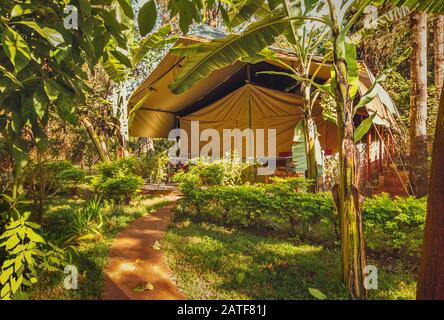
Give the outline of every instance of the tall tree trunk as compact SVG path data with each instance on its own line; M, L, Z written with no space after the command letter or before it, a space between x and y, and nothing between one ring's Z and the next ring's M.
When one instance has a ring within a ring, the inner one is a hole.
M434 23L434 71L435 81L434 81L436 88L436 93L439 100L442 89L444 80L444 15L436 15Z
M427 214L425 226L425 233L422 250L421 264L417 292L417 299L435 299L444 300L444 171L442 167L444 162L444 89L442 87L441 96L437 119L432 156L429 197L428 198Z
M311 105L310 86L303 83L302 86L303 93L304 113L304 127L305 145L307 168L307 178L313 181L313 184L309 186L309 191L313 193L317 191L317 184L318 178L316 158L315 142L316 136L315 123L313 117L312 119Z
M92 124L86 116L82 116L81 121L87 131L87 132L95 146L101 161L106 162L110 162L111 160L107 150L106 144L105 143L97 133L96 133Z
M427 195L428 186L427 139L427 48L427 14L423 12L415 12L412 17L413 30L412 31L412 46L413 48L411 60L411 82L410 115L410 160L409 177L415 196L420 197Z

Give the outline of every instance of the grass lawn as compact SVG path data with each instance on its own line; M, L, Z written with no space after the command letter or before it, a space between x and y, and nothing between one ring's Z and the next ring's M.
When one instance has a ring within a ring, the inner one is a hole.
M78 290L65 290L63 286L63 280L66 275L62 273L56 273L46 274L42 276L37 284L31 288L29 299L100 299L103 283L103 271L106 265L109 249L116 235L131 222L145 214L154 211L170 202L169 197L164 197L144 196L142 195L132 201L129 206L111 205L105 206L105 222L100 236L93 241L85 241L76 246L72 264L77 267L79 274ZM54 241L61 238L66 237L68 231L66 222L68 215L75 214L76 210L85 202L84 198L61 196L57 196L47 201L43 230L47 235L49 239Z
M252 234L246 231L227 228L203 222L197 223L184 219L178 221L168 229L164 246L169 265L177 278L177 283L189 299L313 299L307 288L316 288L325 294L328 299L347 299L347 293L340 280L339 251L334 248L330 249L322 246L284 240L274 237ZM392 262L389 266L370 259L368 263L378 267L379 279L379 289L370 291L370 299L414 299L415 295L416 283L412 276L413 272L401 262Z

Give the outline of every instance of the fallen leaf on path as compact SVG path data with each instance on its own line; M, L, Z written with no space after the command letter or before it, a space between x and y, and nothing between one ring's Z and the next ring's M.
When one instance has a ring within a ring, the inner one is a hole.
M161 245L159 241L157 239L154 244L150 246L155 250L159 250L161 249Z
M154 290L154 285L149 282L145 282L147 283L142 283L138 285L138 286L133 289L134 292L139 292L144 293L142 292L150 291Z

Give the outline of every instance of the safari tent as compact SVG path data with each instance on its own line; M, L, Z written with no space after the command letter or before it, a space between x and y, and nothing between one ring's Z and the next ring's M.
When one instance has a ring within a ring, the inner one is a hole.
M166 138L173 128L182 128L189 133L192 120L199 121L201 131L210 128L220 131L224 129L259 129L276 128L277 157L292 156L297 161L296 167L304 168L302 148L296 146L303 141L296 128L303 116L301 109L303 102L298 90L298 83L289 77L279 75L257 74L262 71L285 71L273 61L264 61L256 63L237 62L227 67L217 70L181 94L176 95L170 91L169 86L177 76L186 59L169 52L147 78L132 94L128 102L130 113L129 135L139 137ZM369 114L376 114L373 127L363 139L362 150L367 160L367 176L382 170L382 161L387 158L393 138L387 131L396 127L396 107L387 93L381 86L377 85L378 96L358 113L354 119L357 126ZM316 101L313 113L317 128L320 152L324 155L334 155L338 150L338 137L335 123L325 119L321 105ZM180 38L177 42L185 45L196 43L224 36L224 34L209 28L199 28L190 36ZM364 63L360 63L359 94L364 95L372 85L374 78ZM331 64L322 63L322 57L317 57L312 64L312 72L321 67L316 80L322 83L330 79ZM292 52L283 49L271 48L281 60L296 68L299 61Z

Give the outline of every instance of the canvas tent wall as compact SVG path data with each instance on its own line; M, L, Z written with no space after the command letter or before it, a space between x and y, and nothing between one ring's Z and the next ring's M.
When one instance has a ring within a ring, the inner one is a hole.
M199 121L199 134L206 129L215 129L221 138L220 145L221 151L229 145L231 150L235 149L232 138L223 134L223 129L250 129L254 131L258 129L264 129L264 148L265 154L260 156L269 156L268 129L276 129L276 153L273 158L287 152L291 154L296 124L303 119L303 102L301 97L297 95L269 89L249 83L230 94L202 109L180 118L180 127L186 131L189 139L192 134L191 125L192 121ZM329 149L333 152L337 152L337 129L334 123L324 120L322 116L322 109L316 104L313 113L317 127L324 133L319 139L323 149ZM243 157L247 154L245 139L240 151ZM200 143L200 148L208 142L204 141ZM198 156L191 153L191 157ZM255 138L259 137L255 133Z

